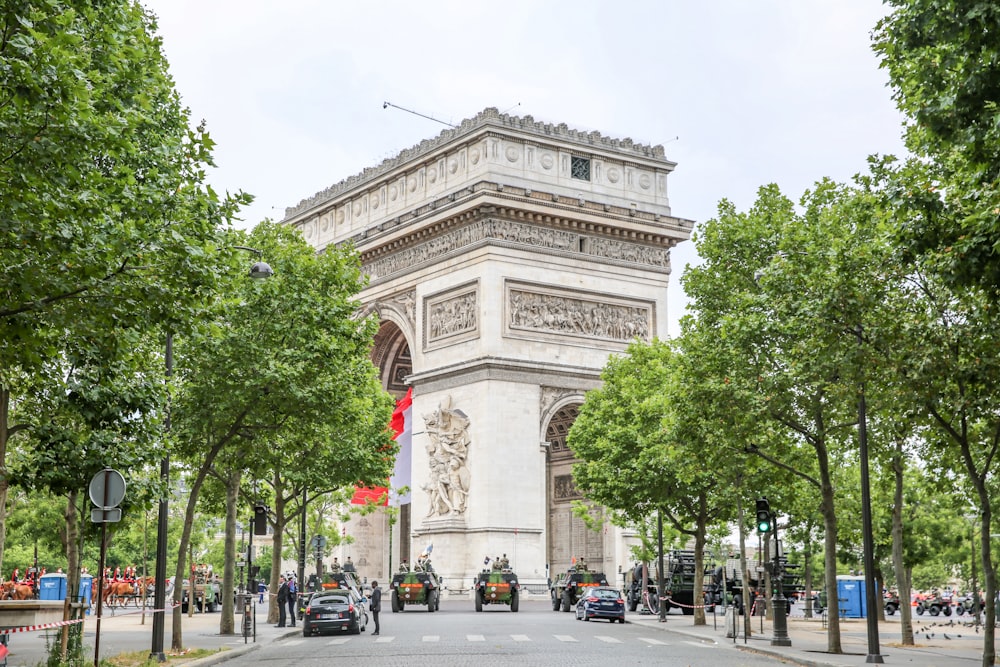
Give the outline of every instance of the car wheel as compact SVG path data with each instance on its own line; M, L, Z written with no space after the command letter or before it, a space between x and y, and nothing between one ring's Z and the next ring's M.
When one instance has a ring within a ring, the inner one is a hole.
M562 597L562 612L569 612L571 608L572 601L568 590L564 590Z
M393 589L391 593L391 608L393 613L399 612L401 606L395 589Z
M619 620L621 624L625 624L626 622L626 620L624 616L622 616Z
M933 605L930 609L930 614L935 617L939 615L941 611L940 607L936 605Z
M475 612L482 612L483 608L483 600L481 591L476 591L475 596Z
M511 595L510 608L512 612L518 612L519 608L519 593L516 589L511 591Z
M560 607L560 598L556 594L554 590L552 593L552 611L559 611Z

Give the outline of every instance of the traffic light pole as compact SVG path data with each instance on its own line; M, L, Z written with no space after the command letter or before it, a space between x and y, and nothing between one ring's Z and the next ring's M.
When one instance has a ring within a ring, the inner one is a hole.
M783 593L783 573L780 561L780 553L777 523L775 514L771 512L771 524L773 531L775 550L772 568L772 577L775 583L775 592L772 599L774 607L773 637L771 641L771 646L784 646L789 647L793 644L788 634L787 623L787 601Z

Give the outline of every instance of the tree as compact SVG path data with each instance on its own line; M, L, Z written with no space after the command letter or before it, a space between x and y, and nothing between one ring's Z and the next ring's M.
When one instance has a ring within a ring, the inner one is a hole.
M709 528L732 518L733 497L718 479L725 476L718 435L712 432L712 423L691 399L688 386L698 382L682 357L665 342L655 340L650 343L632 343L623 357L610 359L602 374L603 386L588 393L566 441L580 460L573 468L574 482L587 498L620 513L638 525L660 510L678 532L695 540L695 572L704 571L704 554ZM703 598L702 578L695 577L693 596L696 606ZM705 624L704 607L695 608L695 624Z
M184 328L216 285L218 235L246 196L220 197L203 183L213 143L203 128L193 129L174 89L150 17L132 0L95 3L84 0L10 0L0 3L0 147L0 259L8 269L0 275L0 469L5 468L10 439L28 430L20 400L39 387L39 373L63 362L68 341L84 344L107 340L116 332L146 330L168 320L176 331ZM0 507L6 507L8 475L0 475ZM5 512L0 512L0 568L2 564Z
M172 415L172 436L193 474L178 562L182 563L200 490L213 465L224 464L222 469L238 464L254 479L286 478L298 494L302 488L327 488L359 482L380 483L390 474L394 444L387 429L392 410L392 399L382 388L369 354L377 324L372 318L357 320L352 317L359 307L355 297L363 285L359 259L351 247L330 248L318 255L293 228L264 221L244 239L234 235L234 245L248 245L261 250L274 271L273 278L255 283L235 270L205 326L177 339L177 396ZM174 613L172 647L182 647L179 607ZM275 551L279 553L281 525L275 525ZM284 502L275 489L275 510ZM185 575L178 564L177 580ZM175 589L175 602L180 602L180 591ZM277 522L287 519L279 513Z
M880 22L874 33L874 49L881 57L881 66L887 70L898 107L909 119L905 135L907 146L921 159L908 164L911 178L902 179L895 185L895 205L901 213L900 237L909 256L933 261L942 280L954 285L983 287L995 302L1000 294L1000 122L1000 42L995 38L1000 25L1000 7L987 0L887 0L893 11Z

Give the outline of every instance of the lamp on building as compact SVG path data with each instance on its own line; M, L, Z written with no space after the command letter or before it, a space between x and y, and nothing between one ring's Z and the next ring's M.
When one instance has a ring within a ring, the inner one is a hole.
M152 628L152 641L150 657L165 663L164 643L166 604L165 594L167 558L168 512L168 497L166 493L160 500L158 510L156 559L154 577L154 604ZM165 376L169 384L173 369L173 333L168 331L165 346ZM250 268L249 277L254 280L263 280L273 276L273 270L266 262L258 261ZM165 454L160 463L160 478L164 489L169 489L169 454ZM169 403L164 422L164 433L169 434L171 426ZM231 246L232 248L255 253L259 259L262 254L260 250L244 246Z

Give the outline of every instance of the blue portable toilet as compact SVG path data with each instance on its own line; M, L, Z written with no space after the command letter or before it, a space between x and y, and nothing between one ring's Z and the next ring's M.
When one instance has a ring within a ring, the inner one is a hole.
M53 573L42 575L39 580L39 600L57 601L66 599L67 579L65 574L61 573Z
M80 574L79 596L81 601L87 604L86 614L89 615L92 602L93 588L93 579L92 575L86 574Z
M839 607L845 617L850 618L864 618L866 614L866 583L864 577L840 575L837 578L837 593Z

